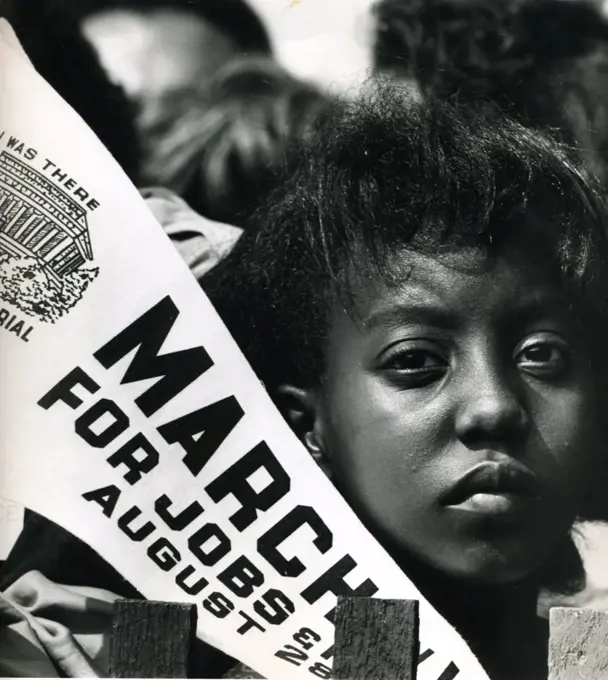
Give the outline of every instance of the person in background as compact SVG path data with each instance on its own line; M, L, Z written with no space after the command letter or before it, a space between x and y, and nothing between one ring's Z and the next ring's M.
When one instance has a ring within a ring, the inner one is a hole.
M133 183L140 188L148 206L195 276L200 276L214 265L232 246L240 234L240 230L228 224L219 224L198 214L177 195L163 186L148 187L144 174L141 145L136 123L137 107L127 96L122 86L112 82L101 64L96 51L82 32L82 17L68 0L38 0L37 12L30 12L31 6L26 2L16 2L4 12L10 20L28 56L39 73L81 116L121 166ZM78 6L81 12L94 10L93 3L84 1Z
M331 98L316 87L291 75L271 59L246 57L233 60L219 72L207 91L193 94L187 109L164 140L159 143L156 152L157 164L149 168L148 183L166 186L182 197L199 213L213 220L241 226L244 220L260 203L269 190L281 180L282 170L294 148L318 129L331 105Z
M421 96L434 96L446 99L455 96L472 100L491 100L507 113L527 125L550 132L563 141L577 146L589 171L608 182L608 23L600 3L577 0L412 0L379 0L374 9L377 26L373 59L376 76L406 80L417 88Z
M102 63L113 81L121 84L137 108L136 122L143 155L142 161L146 176L151 177L150 168L158 167L157 145L180 124L181 116L191 91L204 91L220 69L234 57L246 55L271 55L272 47L269 36L262 22L245 0L207 0L196 2L185 0L55 0L79 22L85 34L98 51Z

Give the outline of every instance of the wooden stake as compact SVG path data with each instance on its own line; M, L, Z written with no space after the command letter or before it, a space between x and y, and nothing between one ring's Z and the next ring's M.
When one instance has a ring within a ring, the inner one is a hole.
M549 680L606 680L608 676L608 613L587 609L555 607L550 610L549 676Z
M416 674L419 644L419 625L418 600L385 600L373 598L362 598L346 597L339 598L335 618L335 640L333 678L344 680L416 680Z
M115 602L110 643L110 676L118 678L187 678L188 673L190 650L195 638L196 624L196 605L138 600L119 600Z

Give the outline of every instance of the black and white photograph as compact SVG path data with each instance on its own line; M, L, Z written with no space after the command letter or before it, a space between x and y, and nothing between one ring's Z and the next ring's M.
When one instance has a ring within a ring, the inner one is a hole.
M0 678L261 678L288 680L608 680L608 4L601 0L0 0Z

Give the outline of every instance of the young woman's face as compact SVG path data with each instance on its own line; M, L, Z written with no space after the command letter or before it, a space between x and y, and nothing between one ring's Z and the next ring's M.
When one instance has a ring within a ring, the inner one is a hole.
M344 310L337 311L330 331L326 373L316 395L318 405L315 431L338 486L371 529L394 550L412 554L448 574L484 583L503 583L522 578L546 560L569 529L578 509L593 450L596 419L591 372L585 350L560 289L538 262L529 262L520 254L502 259L491 266L474 250L442 262L412 253L404 257L404 282L389 288L385 285L369 286L359 301L360 318L354 321Z

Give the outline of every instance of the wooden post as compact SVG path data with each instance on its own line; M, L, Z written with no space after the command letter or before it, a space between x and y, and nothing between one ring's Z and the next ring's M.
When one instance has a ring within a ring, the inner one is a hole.
M416 680L419 643L419 624L418 601L412 600L387 600L368 598L345 597L339 598L335 616L335 640L333 673L332 677L341 680Z
M606 680L608 676L608 613L587 609L554 607L550 611L549 674L549 680Z
M189 656L195 636L197 618L195 605L139 600L117 600L114 605L114 609L110 642L110 662L109 673L112 678L188 678Z

